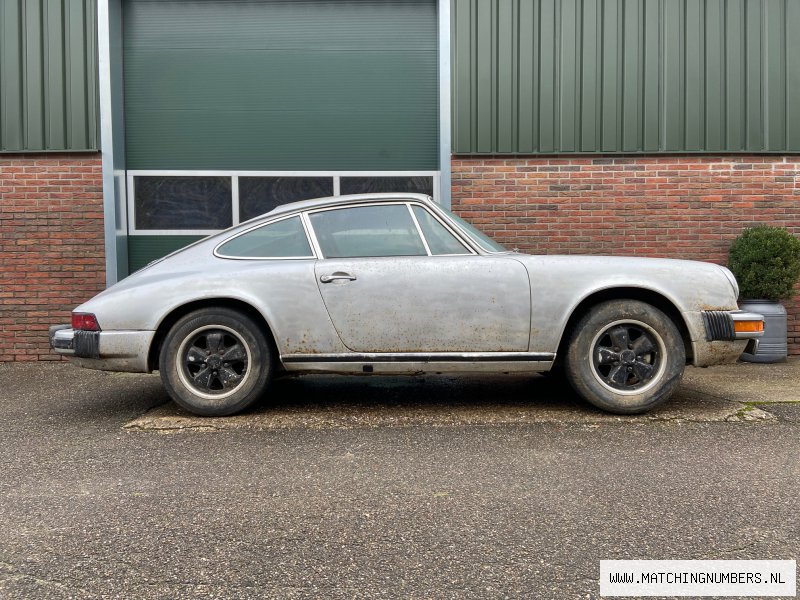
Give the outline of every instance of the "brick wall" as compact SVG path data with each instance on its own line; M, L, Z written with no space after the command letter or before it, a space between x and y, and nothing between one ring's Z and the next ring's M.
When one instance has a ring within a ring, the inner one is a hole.
M676 157L458 158L453 159L453 207L505 244L531 253L608 254L690 258L724 263L730 243L743 228L763 222L787 227L800 236L800 156L782 157L757 156ZM48 348L47 325L68 321L71 309L104 288L103 222L100 155L0 155L0 328L0 361L58 359ZM790 352L800 355L800 296L790 303Z
M455 211L474 222L505 245L538 254L608 254L697 259L725 264L730 244L743 228L762 223L787 227L796 235L800 235L800 156L645 156L641 157L567 157L503 158L455 157L452 162L453 174L452 204ZM788 303L790 353L800 355L800 295Z
M57 360L58 356L50 351L47 336L48 325L69 322L70 312L75 306L103 289L105 284L104 257L103 210L100 154L26 154L22 155L0 155L0 329L0 361L25 360Z

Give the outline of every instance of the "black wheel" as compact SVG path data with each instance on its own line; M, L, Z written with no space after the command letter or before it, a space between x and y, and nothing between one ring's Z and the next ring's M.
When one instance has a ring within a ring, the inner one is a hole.
M659 309L644 302L631 300L615 300L601 303L592 308L579 322L572 333L566 353L564 366L567 379L579 395L601 409L618 414L634 414L648 411L667 400L679 384L685 367L686 356L683 341L675 323Z
M233 310L222 308L207 308L190 313L178 321L168 333L162 346L159 363L160 374L165 387L174 401L189 411L202 416L225 416L243 410L255 402L265 391L272 374L270 347L260 327L246 315Z

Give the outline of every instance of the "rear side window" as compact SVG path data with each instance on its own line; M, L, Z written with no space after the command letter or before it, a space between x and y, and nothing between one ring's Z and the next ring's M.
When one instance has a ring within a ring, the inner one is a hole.
M436 219L426 210L419 206L413 206L414 213L430 249L432 255L461 255L470 253L458 239L452 234Z
M303 226L299 217L295 216L263 226L240 235L222 244L217 251L218 255L225 257L238 258L312 258L313 254Z
M408 256L426 256L427 253L406 205L394 205L370 206L330 210L311 214L310 219L323 254L327 258Z

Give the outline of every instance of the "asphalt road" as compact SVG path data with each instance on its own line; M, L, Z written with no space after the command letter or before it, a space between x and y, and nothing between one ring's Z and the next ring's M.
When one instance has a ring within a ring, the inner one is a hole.
M783 404L770 420L729 422L650 421L506 423L382 426L362 423L354 427L149 431L122 428L165 399L156 379L90 373L62 364L37 366L0 365L2 425L0 429L0 598L597 598L599 559L797 559L800 546L800 405ZM487 386L484 394L505 393Z

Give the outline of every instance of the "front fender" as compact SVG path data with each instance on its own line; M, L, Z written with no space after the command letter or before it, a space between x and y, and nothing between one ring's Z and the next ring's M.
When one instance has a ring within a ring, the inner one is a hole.
M624 297L625 290L632 290L631 296L646 299L647 295L655 296L672 306L683 317L691 342L705 338L702 319L689 318L690 313L698 313L703 310L733 310L737 308L735 290L721 268L711 263L662 259L646 259L615 257L557 256L524 256L519 258L528 269L532 286L531 341L530 351L553 352L557 350L568 324L577 311L591 304L593 298Z

